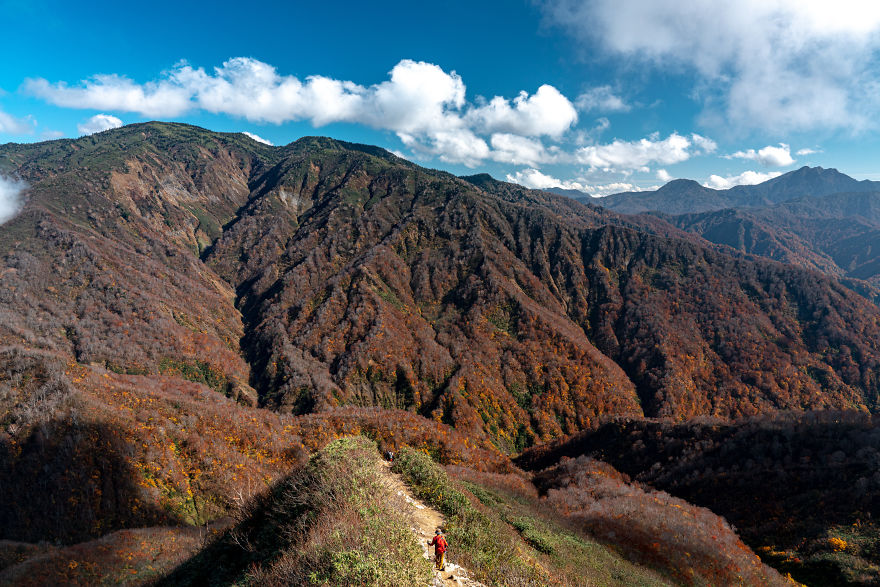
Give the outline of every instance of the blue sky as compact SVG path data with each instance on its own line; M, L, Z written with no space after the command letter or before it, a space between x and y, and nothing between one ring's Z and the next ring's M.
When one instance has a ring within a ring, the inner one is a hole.
M450 1L432 5L408 2L232 3L155 2L147 4L0 0L3 64L0 70L0 142L26 142L76 136L118 125L155 119L187 122L220 131L246 131L279 145L313 133L383 146L421 164L461 174L484 172L533 187L560 185L599 194L650 188L676 177L693 178L714 188L759 181L804 165L835 167L857 178L880 179L880 61L880 8L858 0L744 0L732 4L701 0L562 0Z

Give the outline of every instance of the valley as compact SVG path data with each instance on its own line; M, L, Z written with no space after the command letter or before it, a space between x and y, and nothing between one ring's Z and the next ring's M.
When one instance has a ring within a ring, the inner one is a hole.
M0 174L27 182L22 211L0 227L0 458L1 582L20 582L43 556L55 580L73 583L130 572L132 584L199 582L214 572L219 583L311 581L342 586L390 580L419 585L429 574L404 517L385 513L381 489L364 496L351 488L376 482L381 453L404 451L398 472L417 497L444 514L468 575L488 586L516 576L526 584L794 584L870 584L878 578L877 414L880 410L880 314L873 234L878 230L873 186L827 170L800 170L762 185L719 192L673 182L632 208L629 194L589 203L476 175L461 177L416 165L378 147L307 136L281 148L184 124L149 122L70 140L0 145ZM378 566L339 540L341 528L372 544L383 531L395 537ZM708 203L688 214L663 197L679 189ZM137 564L105 556L109 543L125 550ZM179 538L186 553L172 553L166 544ZM326 516L322 526L306 510ZM321 501L326 492L346 499Z

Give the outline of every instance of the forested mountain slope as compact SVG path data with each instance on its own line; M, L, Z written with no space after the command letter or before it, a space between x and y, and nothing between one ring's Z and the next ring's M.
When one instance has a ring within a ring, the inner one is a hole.
M867 180L858 181L832 168L810 167L805 166L755 185L738 185L727 189L719 190L706 187L693 180L679 179L670 182L653 192L626 192L592 200L606 208L622 213L631 214L646 212L657 212L674 215L706 212L731 208L749 208L764 207L804 197L818 198L840 193L880 192L880 183Z
M309 137L280 149L259 145L240 135L221 135L182 125L148 123L81 139L2 148L2 169L30 183L24 212L3 226L5 304L2 330L5 341L136 374L181 374L248 401L298 414L346 405L402 408L481 434L510 449L584 427L600 414L662 415L683 418L701 414L738 415L783 408L875 408L877 403L880 317L876 308L834 281L793 267L730 257L658 223L637 222L554 195L491 182L484 186L410 164L380 149Z
M516 482L538 512L547 504L505 455L592 426L609 416L730 417L792 409L878 410L880 310L833 279L783 263L755 260L653 217L631 217L481 176L460 178L414 165L378 148L308 137L284 147L268 147L239 134L222 134L180 124L146 122L79 139L0 147L0 174L26 182L21 212L0 227L0 481L0 537L23 542L0 544L0 565L13 565L41 549L30 543L83 544L54 552L52 571L76 578L87 571L62 564L73 551L109 573L125 568L125 561L101 559L109 546L122 544L144 570L155 573L176 563L155 544L178 536L195 549L192 533L145 528L154 525L228 525L222 518L251 496L264 496L335 437L365 434L383 451L411 445L449 467L465 464L475 503L501 505L484 491L484 473L503 485ZM626 553L654 568L680 567L683 545L696 540L703 558L690 578L766 572L723 522L706 511L675 517L683 504L667 496L658 507L649 490L600 483L606 465L589 462L560 470L570 482L550 505L589 533L613 545L613 520L588 514L597 502L612 503L636 519L653 506L658 513L639 526L642 537L666 531L661 545L627 538ZM499 518L515 543L560 535L552 520L524 522L504 505ZM721 530L731 551L714 558L711 542ZM551 545L549 558L583 544Z

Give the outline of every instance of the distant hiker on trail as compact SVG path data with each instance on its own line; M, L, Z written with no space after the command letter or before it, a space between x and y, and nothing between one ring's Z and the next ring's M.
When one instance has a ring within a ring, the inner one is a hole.
M431 541L428 541L428 546L435 546L435 561L437 570L441 571L445 570L445 553L448 547L448 545L440 529L436 529L435 535Z
M393 463L394 459L394 455L393 451L387 451L387 458L389 462Z

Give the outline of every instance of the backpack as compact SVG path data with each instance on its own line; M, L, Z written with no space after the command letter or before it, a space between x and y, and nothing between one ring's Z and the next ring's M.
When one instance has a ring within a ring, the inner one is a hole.
M442 536L438 536L437 545L439 553L440 552L446 552L448 547L448 543L446 541Z

